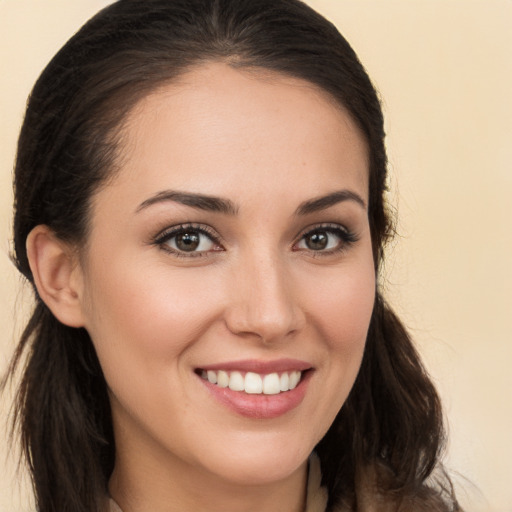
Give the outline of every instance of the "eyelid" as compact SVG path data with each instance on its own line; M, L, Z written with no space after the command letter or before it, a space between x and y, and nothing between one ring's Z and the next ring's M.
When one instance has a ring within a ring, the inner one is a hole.
M350 234L351 230L344 225L337 222L320 222L313 224L309 225L299 231L295 238L297 241L301 239L306 235L315 231L322 230L342 231L344 233Z
M315 251L310 249L296 249L294 250L308 251L312 253L316 256L328 255L345 250L351 245L359 240L359 236L353 231L342 224L329 222L311 225L303 229L296 238L296 242L293 245L294 248L308 235L321 231L331 232L340 237L342 242L339 247L331 249Z
M194 231L202 234L208 237L214 244L223 248L222 240L219 234L208 225L192 223L182 223L168 227L160 231L157 235L152 238L152 244L159 246L163 250L178 257L188 258L201 257L207 256L210 252L217 252L217 250L207 251L192 251L188 252L184 251L180 251L173 248L166 244L166 242L181 233L188 231Z
M213 252L225 251L222 238L214 229L207 225L189 222L171 226L159 231L151 240L152 244L156 245L163 250L175 256L185 258L204 257L209 255ZM317 256L328 255L348 249L348 247L359 240L359 236L343 224L330 222L317 223L306 227L295 237L295 242L293 243L292 250L310 252ZM188 230L198 232L206 236L216 245L221 248L207 251L192 251L188 252L175 249L166 244L167 241ZM323 250L316 250L304 248L297 248L297 245L308 235L319 231L324 231L332 233L340 238L340 242L339 247Z

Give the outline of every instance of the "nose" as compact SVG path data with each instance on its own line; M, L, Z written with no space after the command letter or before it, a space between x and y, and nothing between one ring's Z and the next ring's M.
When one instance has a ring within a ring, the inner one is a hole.
M305 322L305 315L300 305L299 295L294 291L295 285L291 273L281 261L271 255L250 258L238 267L232 277L229 304L225 312L225 319L228 329L235 334L246 337L256 337L266 344L278 342L287 338L301 329Z

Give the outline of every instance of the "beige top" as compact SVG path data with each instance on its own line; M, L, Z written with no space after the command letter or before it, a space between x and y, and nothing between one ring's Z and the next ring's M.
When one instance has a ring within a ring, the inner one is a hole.
M309 470L307 488L307 500L305 512L324 512L327 504L327 492L325 488L321 486L321 475L320 462L318 456L313 453L309 459ZM123 512L117 503L112 499L110 499L110 512Z

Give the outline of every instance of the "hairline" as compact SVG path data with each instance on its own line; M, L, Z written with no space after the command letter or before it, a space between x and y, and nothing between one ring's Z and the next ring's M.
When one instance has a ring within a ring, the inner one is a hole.
M128 83L104 99L98 106L98 111L113 101L117 103L123 98L128 98L127 106L116 115L112 115L113 108L107 109L106 117L114 120L113 126L107 130L106 134L114 156L105 167L103 177L88 197L83 237L75 242L80 254L88 251L92 224L92 214L96 196L103 190L114 183L124 167L129 156L129 151L123 151L127 144L127 139L131 124L139 109L143 108L144 101L152 95L157 95L170 87L186 85L185 78L200 69L211 64L224 63L233 69L257 80L272 82L290 80L292 85L297 85L301 83L310 88L318 97L326 101L337 111L349 117L365 144L368 163L367 168L368 194L371 201L370 158L371 150L368 138L358 121L347 106L328 90L317 83L296 74L253 63L250 58L246 58L240 54L236 53L232 55L216 55L208 57L198 56L182 67L174 71L174 75L151 81L145 87L140 80L132 83ZM81 255L79 259L83 264Z

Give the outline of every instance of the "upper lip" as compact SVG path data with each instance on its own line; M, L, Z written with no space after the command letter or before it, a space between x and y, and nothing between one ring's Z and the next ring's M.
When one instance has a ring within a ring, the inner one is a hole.
M200 366L199 369L207 371L209 370L214 371L224 370L225 371L233 371L252 372L262 374L266 374L293 371L303 371L311 369L312 365L305 361L287 358L269 361L257 360L246 360L230 361Z

